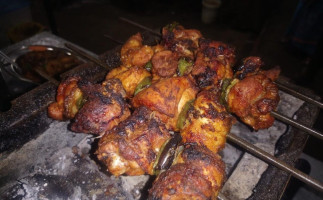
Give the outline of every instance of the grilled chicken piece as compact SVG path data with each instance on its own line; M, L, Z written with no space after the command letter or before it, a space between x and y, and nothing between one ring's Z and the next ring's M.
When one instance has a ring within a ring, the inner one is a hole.
M197 199L195 200L204 199L216 199L219 191L223 183L225 166L219 155L214 153L205 147L194 144L187 144L182 152L177 159L175 164L166 171L161 173L154 182L152 187L149 191L149 199Z
M150 61L154 53L154 51L152 47L145 45L142 44L142 37L140 33L137 33L129 38L126 42L122 47L121 52L121 61L123 65L123 66L128 67L136 66L141 67L145 65L146 63Z
M260 58L254 57L250 57L245 59L242 66L238 70L236 74L237 78L232 81L231 86L229 86L226 92L226 100L228 107L230 111L238 116L242 121L256 130L268 128L273 125L274 119L270 114L271 111L275 110L278 104L280 97L279 99L278 89L276 85L274 84L272 79L274 79L278 77L280 70L277 68L267 71L261 71L259 66L262 66L262 62Z
M56 120L61 120L72 119L81 107L84 102L83 94L79 87L78 86L78 82L79 82L81 78L79 77L68 77L68 78L62 81L59 86L57 91L56 102L51 103L48 108L48 116Z
M162 32L162 43L167 49L177 53L181 57L187 57L193 60L194 60L195 55L196 51L197 50L199 45L198 43L199 39L203 37L199 30L193 29L184 29L184 27L175 23L174 23L163 27Z
M151 85L146 89L138 93L132 100L132 104L136 109L136 107L145 106L154 111L154 114L160 118L166 125L169 130L178 131L177 122L178 118L183 108L187 102L195 98L198 91L189 77L173 77L163 79Z
M171 77L176 73L178 65L178 58L177 54L169 50L165 50L157 53L152 57L152 67L153 65L152 72L153 74L163 78L170 77Z
M87 101L76 115L71 125L71 130L75 132L89 133L96 134L102 134L103 132L111 129L125 119L130 116L129 105L125 101L125 92L119 79L110 79L105 81L100 85L100 84L91 85L91 84L81 86L83 91L88 97Z
M122 83L122 85L125 90L127 95L125 97L130 98L134 95L136 88L139 84L142 81L146 78L150 77L151 75L147 70L141 67L133 66L135 67L127 68L123 66L114 69L109 72L106 77L106 81L112 78L116 78L120 80Z
M109 172L116 176L124 174L131 175L154 174L153 166L164 143L169 140L171 136L163 123L153 116L152 111L145 107L140 107L126 120L122 122L115 128L105 133L99 142L99 147L96 153L99 160L103 161L108 168Z
M198 86L202 88L213 85L213 86L217 86L224 79L232 78L233 74L232 69L233 64L234 66L235 58L235 49L221 42L208 40L206 39L201 39L199 44L200 46L197 53L196 60L194 66L192 70L192 74L195 78Z
M183 143L189 143L194 142L200 145L205 146L213 152L216 153L220 150L224 148L226 140L226 134L230 131L232 124L232 119L231 115L227 112L224 106L219 102L220 94L217 88L210 88L205 90L204 90L198 94L196 99L191 110L189 111L184 127L181 132L182 139Z

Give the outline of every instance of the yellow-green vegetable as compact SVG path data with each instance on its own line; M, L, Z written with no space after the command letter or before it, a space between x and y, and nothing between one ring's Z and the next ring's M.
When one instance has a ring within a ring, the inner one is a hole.
M152 67L152 63L150 60L145 66L144 68L148 71L152 71L151 70L153 66Z
M137 86L135 90L134 95L135 95L141 91L146 88L150 85L151 85L151 77L147 77L143 79Z
M190 61L188 61L184 58L180 58L178 62L178 75L181 76L182 76L188 73L191 68L191 66L194 64Z
M184 123L186 119L186 116L188 111L191 107L195 99L191 99L193 100L190 100L187 102L186 103L183 107L178 117L177 123L177 127L180 131L184 126Z

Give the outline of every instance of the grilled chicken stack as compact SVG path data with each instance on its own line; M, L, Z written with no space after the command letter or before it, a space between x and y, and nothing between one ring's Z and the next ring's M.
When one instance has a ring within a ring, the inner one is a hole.
M129 175L139 175L143 174L158 175L149 192L149 199L215 199L223 183L224 177L224 164L217 152L225 147L226 135L230 130L233 122L233 115L237 116L245 123L257 130L271 126L273 119L269 112L275 109L279 100L277 87L272 81L278 77L279 69L265 71L259 70L263 63L258 57L247 57L234 75L232 69L235 62L235 54L233 48L223 43L205 39L198 30L187 29L177 24L170 24L162 29L162 42L154 46L143 45L140 33L130 37L121 50L121 66L112 70L108 73L104 82L100 84L92 84L82 80L78 77L71 77L62 82L58 88L57 101L51 104L48 109L50 117L59 120L72 119L71 130L75 131L102 135L96 155L107 167L109 172L116 176L124 174ZM164 158L166 148L175 136L181 136L181 140L169 169L160 167L161 158Z

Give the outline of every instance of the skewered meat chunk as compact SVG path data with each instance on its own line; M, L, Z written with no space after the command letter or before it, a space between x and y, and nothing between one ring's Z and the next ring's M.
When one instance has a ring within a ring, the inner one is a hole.
M76 115L71 125L71 130L75 132L89 133L96 134L101 134L105 131L111 129L129 116L130 116L130 112L128 104L124 101L125 92L119 79L110 79L102 83L102 85L99 84L83 86L83 90L87 92L88 99L87 101Z
M184 29L184 27L176 23L174 23L164 27L162 30L162 42L166 47L168 49L172 51L177 53L181 57L187 57L193 60L195 56L196 51L199 45L198 43L199 39L203 37L199 30L193 29Z
M262 62L259 58L253 57L249 57L244 60L243 67L241 67L237 73L237 77L242 78L241 80L235 78L232 84L228 89L226 99L227 104L230 111L238 116L242 121L250 126L256 130L268 128L273 125L274 119L270 114L271 111L275 110L277 106L279 101L278 88L273 82L271 78L277 77L279 73L279 69L274 69L268 72L259 70L259 68L262 64ZM265 76L268 74L269 77Z
M153 68L152 69L152 73L164 78L167 77L172 77L176 72L178 64L178 58L177 54L169 50L165 50L157 53L152 57L152 64Z
M221 42L213 41L205 39L200 39L199 46L200 44L197 54L193 69L192 70L192 74L195 78L198 86L201 88L212 85L217 86L224 79L232 78L233 74L232 69L233 64L234 66L235 58L235 49Z
M224 106L220 102L219 98L220 92L217 88L209 88L206 90L204 90L198 94L196 99L194 102L193 107L189 112L186 120L185 125L180 134L181 134L183 143L189 143L194 142L200 145L206 146L210 150L215 153L224 148L226 140L226 134L230 131L232 124L232 118L227 112Z
M219 191L223 183L224 177L224 164L219 155L214 153L205 147L194 144L186 144L183 151L177 159L175 164L166 171L161 173L157 178L153 184L153 187L149 191L149 199L216 199Z
M145 65L148 61L149 62L152 57L154 53L154 51L151 46L143 45L142 42L142 38L140 33L137 33L129 38L126 42L122 47L121 52L121 61L123 65L123 66L128 67L137 66L141 67Z
M108 168L109 172L116 176L123 174L131 175L154 174L154 169L153 167L157 157L160 152L163 145L171 136L163 123L153 116L152 111L145 107L140 107L126 120L122 122L115 128L105 133L99 142L99 147L97 151L98 158L103 161Z
M78 86L78 82L79 82L81 78L79 77L68 77L68 78L62 81L57 89L56 102L51 103L48 108L48 116L56 120L61 120L72 119L81 107L84 102L83 94L79 87Z
M124 89L125 89L127 95L125 97L130 98L134 95L136 87L138 86L138 84L146 78L151 76L151 74L145 69L144 68L135 66L130 68L127 68L123 66L114 69L109 72L106 77L106 81L112 78L116 78L120 80Z
M144 90L138 93L132 100L132 104L136 109L136 107L145 106L154 111L154 114L162 120L165 123L167 128L170 130L176 131L179 130L177 126L177 121L180 113L186 103L191 100L194 99L198 91L189 77L174 77L163 79L151 85L151 86Z

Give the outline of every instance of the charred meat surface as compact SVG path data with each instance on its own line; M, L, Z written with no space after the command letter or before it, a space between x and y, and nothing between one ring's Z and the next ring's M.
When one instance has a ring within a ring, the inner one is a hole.
M227 112L225 108L220 102L220 94L218 89L214 88L210 88L199 93L191 109L188 114L184 127L180 133L181 134L183 143L189 143L193 142L206 147L215 153L219 152L220 150L224 148L226 140L226 134L230 131L232 124L232 119L231 115Z
M154 51L152 47L145 45L142 44L142 37L140 33L137 33L129 38L123 46L121 50L121 61L123 65L123 66L128 67L137 66L141 67L145 65L148 61L149 62L152 57L154 53Z
M72 119L81 107L84 102L84 99L83 94L79 87L78 88L78 83L81 79L81 77L68 77L68 78L62 81L58 87L57 91L56 100L56 101L50 104L48 108L48 116L56 120L61 120Z
M199 30L193 29L184 29L184 27L176 23L174 23L164 27L162 30L162 42L165 47L170 50L177 53L181 57L187 57L193 59L198 48L198 40L203 37Z
M146 78L151 76L151 74L145 69L144 68L135 66L130 68L127 68L123 66L114 69L109 72L106 77L106 81L112 78L116 78L120 80L124 89L126 92L126 97L129 98L133 97L135 90L139 83L145 79Z
M198 91L189 77L173 77L169 78L163 79L153 84L146 89L138 93L132 100L132 104L136 109L136 107L145 106L154 111L156 111L155 114L165 123L167 128L171 130L178 130L177 126L176 126L179 114L186 103L191 100L194 99Z
M273 125L274 119L270 114L271 111L275 110L278 104L279 100L278 89L271 78L277 77L279 73L279 69L274 69L268 72L259 70L259 67L262 63L260 59L255 57L251 57L244 60L244 66L237 72L237 76L243 79L240 80L235 79L236 83L231 87L229 89L226 99L230 112L236 114L242 121L250 126L256 130L268 128Z
M192 74L195 78L198 86L201 88L208 86L215 86L219 84L224 79L232 78L233 74L232 69L233 64L234 66L235 58L235 49L221 42L213 41L205 39L199 39L200 49L199 47L194 65L192 70Z
M216 198L224 180L224 164L219 155L215 154L205 147L194 144L189 144L185 146L183 151L177 160L177 163L173 165L170 169L160 174L155 181L152 188L149 191L149 199L216 199Z
M75 132L89 133L96 134L101 134L105 131L111 129L129 116L130 116L130 112L129 107L124 98L125 94L121 82L117 79L111 79L100 84L102 85L98 84L85 86L82 86L86 88L83 90L87 91L88 99L81 109L76 115L71 125L71 130Z
M163 123L153 116L153 112L145 107L140 107L126 120L122 122L112 130L106 132L100 140L99 143L99 147L96 153L97 153L99 160L102 160L107 167L109 172L116 176L124 174L131 175L154 174L154 169L153 167L164 143L169 140L171 136Z

